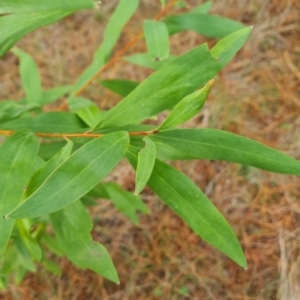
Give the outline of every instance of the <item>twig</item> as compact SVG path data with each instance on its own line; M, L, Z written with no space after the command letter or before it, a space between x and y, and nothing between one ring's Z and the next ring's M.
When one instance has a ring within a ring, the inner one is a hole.
M35 136L39 137L66 138L96 138L105 136L107 134L87 133L50 133L34 132ZM158 133L160 131L156 130L151 130L149 131L145 131L129 132L127 133L131 136L135 136L140 135L145 136ZM11 130L0 130L0 135L11 135L15 133L15 131Z

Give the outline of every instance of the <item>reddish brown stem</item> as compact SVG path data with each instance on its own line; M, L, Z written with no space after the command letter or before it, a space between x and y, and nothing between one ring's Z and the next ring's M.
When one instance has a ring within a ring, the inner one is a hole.
M62 138L96 138L104 136L106 134L88 133L47 133L35 132L34 134L38 137L43 137ZM145 131L129 132L128 134L131 136L142 135L146 136L152 134L158 133L158 130L153 130L149 131ZM15 133L15 131L11 130L0 130L0 135L11 135Z

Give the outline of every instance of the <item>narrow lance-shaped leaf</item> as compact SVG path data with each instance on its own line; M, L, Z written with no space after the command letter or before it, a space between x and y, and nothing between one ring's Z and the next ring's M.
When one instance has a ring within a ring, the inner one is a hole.
M226 18L214 15L208 14L200 14L192 12L190 13L167 17L169 18L164 19L166 24L171 35L172 34L185 30L192 30L198 33L208 37L215 38L221 38L226 36L232 33L245 27L245 25L233 20Z
M88 268L116 283L119 283L119 279L116 271L108 252L104 246L98 243L92 241L90 233L92 227L92 223L90 217L80 201L76 201L68 206L54 213L50 214L50 219L61 248L68 258L80 268Z
M155 61L160 61L168 58L170 50L169 43L169 35L168 30L166 26L163 22L159 21L151 20L145 20L144 23L144 36L145 36L148 53L151 59Z
M160 0L162 7L165 7L166 3L166 0Z
M36 266L33 258L29 252L24 242L19 235L15 234L17 235L12 235L12 239L13 243L9 245L9 246L5 254L4 264L5 266L5 263L11 264L12 262L11 261L10 252L14 253L13 259L14 263L13 264L15 265L10 267L15 267L14 270L21 266L21 265L27 269L27 270L32 272L36 272ZM15 252L14 245L16 248L16 253L13 252Z
M4 123L17 118L21 116L22 114L33 110L37 108L38 108L38 106L34 104L22 104L22 103L10 100L1 100L0 105L0 123Z
M126 198L126 201L136 210L145 213L149 214L149 210L147 207L142 201L139 196L135 196L130 192L124 191L118 184L110 182L105 182L107 183L102 183L98 185L90 191L87 195L93 198L100 198L113 200L110 196L107 191L107 187L111 188L109 189L114 189L117 193L122 195L122 197Z
M42 96L39 104L41 105L45 105L53 102L70 92L72 86L68 85L66 86L60 86L46 90L45 89L42 93Z
M178 103L165 120L159 128L159 130L171 128L175 127L187 121L196 115L199 111L203 105L214 82L214 79L212 79L201 89L187 96Z
M138 217L136 213L135 209L128 200L123 194L119 192L120 191L112 186L112 185L108 185L104 187L109 197L117 209L130 219L134 224L138 224Z
M113 79L111 80L101 80L100 83L102 85L108 89L124 97L131 93L139 84L139 82L132 81L119 79Z
M24 244L31 255L35 260L40 261L42 257L42 251L36 239L33 238L29 233L25 227L22 222L22 220L17 220L17 225L20 237L23 241Z
M206 241L218 249L244 268L246 268L247 264L241 247L235 235L225 219L209 200L189 178L171 166L164 163L157 159L151 176L148 182L148 184L153 191L178 215L200 236ZM127 157L132 165L136 168L137 160L137 152L136 148L131 147L127 153Z
M188 52L166 65L151 75L139 85L136 89L109 111L104 116L98 127L103 128L127 125L131 123L139 123L144 120L157 114L162 111L171 107L178 103L182 98L191 93L197 88L204 84L215 76L219 67L217 61L212 57L206 44L204 44Z
M128 133L124 132L115 132L107 135L103 137L97 138L89 142L75 152L49 176L40 188L38 189L17 208L12 213L8 214L8 218L31 218L36 217L56 211L79 199L83 196L111 172L124 155L129 144L129 140Z
M207 1L193 9L192 12L193 13L203 14L207 14L210 10L212 8L213 2L214 1Z
M30 180L30 181L26 190L26 197L28 197L39 188L42 184L53 171L70 156L73 146L73 142L69 140L67 140L67 144L63 147L50 159L42 166L37 170Z
M95 7L92 1L88 0L63 0L65 1L57 0L50 0L52 1L44 0L38 0L40 1L32 0L1 0L0 13L1 14L13 13L28 12L32 13L33 12L50 11L67 10L71 10L75 11L75 10L91 8Z
M42 236L41 237L41 243L43 243L49 250L55 254L60 257L63 255L63 252L61 248L60 244L56 238L51 234L51 235L45 232L44 232Z
M195 8L190 12L184 15L193 14L208 14L213 4L213 3L211 0L200 5ZM180 31L184 30L180 24L172 23L174 22L168 22L167 20L167 27L170 35L173 34L180 32Z
M71 111L75 113L92 129L99 123L100 119L100 111L97 105L91 101L85 98L81 97L70 97L68 100L69 107Z
M110 55L122 32L123 28L130 19L135 12L139 4L139 0L120 0L118 5L111 16L110 15L109 21L105 29L103 40L101 44L97 50L94 56L93 60L91 64L83 73L78 79L74 86L72 90L73 94L77 91L88 82L91 77L95 75L98 71L105 63L108 59Z
M19 67L21 79L22 86L25 92L26 102L31 103L40 104L42 96L42 91L41 80L38 68L35 62L31 56L27 53L17 48L11 50L16 55L17 55L20 61L20 67Z
M158 152L166 146L175 150L174 155L167 159L178 159L177 154L182 159L205 159L229 161L252 166L274 172L296 175L300 175L300 161L286 155L278 151L253 140L227 132L221 130L209 129L178 129L174 130L161 131L157 134L151 136L152 140L157 144Z
M37 115L33 117L27 118L22 118L14 120L1 124L0 125L0 129L5 130L20 130L25 129L30 130L34 132L55 133L61 133L84 132L88 129L86 125L73 113L61 112L50 112Z
M44 143L40 144L40 148L38 154L38 156L45 160L46 161L50 159L65 145L65 141L63 140L59 140L57 141L53 141L49 143L49 142Z
M187 8L187 5L186 0L177 0L179 1L175 2L175 7L180 8Z
M157 70L161 68L172 61L177 57L170 54L168 58L162 61L154 61L149 57L148 53L136 53L131 55L127 56L124 56L122 59L133 64L147 68L154 70Z
M249 37L250 34L253 28L253 26L251 26L237 31L227 36L221 40L211 49L211 53L218 61L220 70L228 63L241 48L245 43Z
M1 214L0 223L0 255L3 255L13 228L15 221L10 219L4 219L3 216L7 214L21 203L24 192L30 178L34 161L38 150L38 142L35 136L31 133L27 131L20 131L9 137L3 143L0 148L0 216Z
M73 11L66 10L68 11L34 12L36 13L23 13L17 14L7 15L0 17L0 33L1 31L0 40L0 58L15 44L24 36L30 32L42 26L50 24L55 22L59 20L72 13ZM12 3L15 1L6 0Z
M156 155L156 148L155 144L148 136L143 139L145 143L145 148L144 148L139 152L138 156L138 160L136 173L135 186L136 184L135 191L135 195L139 194L144 188L148 181L151 175L155 163Z

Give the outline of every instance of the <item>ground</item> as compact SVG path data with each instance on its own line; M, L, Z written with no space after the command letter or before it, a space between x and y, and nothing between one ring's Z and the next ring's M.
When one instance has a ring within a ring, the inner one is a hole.
M29 274L20 286L11 285L6 292L0 292L0 299L98 300L137 299L176 299L281 300L300 299L300 238L300 184L299 177L274 174L252 168L224 162L195 161L174 164L193 179L224 215L235 231L244 249L248 263L248 269L244 270L200 239L147 188L142 195L152 214L140 216L140 224L136 226L114 209L110 202L99 200L99 206L90 210L94 220L93 238L107 246L113 258L121 280L121 285L115 285L90 271L77 269L66 260L52 257L64 271L60 278L50 274L40 267L36 274ZM246 45L218 77L203 111L185 127L208 127L222 129L252 138L300 159L300 45L300 0L230 0L226 1L216 0L211 12L238 20L248 25L254 25L254 30ZM44 87L49 88L61 84L72 83L92 59L93 52L100 43L104 27L117 1L104 1L99 11L87 11L79 12L58 23L35 31L19 42L18 47L32 54L40 68ZM0 99L17 99L23 96L18 73L18 62L15 56L9 52L0 63ZM159 1L144 0L141 4L139 11L125 29L117 49L119 49L140 30L143 19L152 18L159 10ZM149 72L120 61L104 74L103 78L119 77L141 81ZM194 33L185 33L172 37L172 53L182 53L194 46L206 41L212 46L216 40L209 40ZM102 88L95 82L84 95L98 103L101 108L109 108L121 99ZM128 165L123 164L114 172L114 178L128 190L132 190L134 183L133 173ZM141 52L145 47L143 41L139 41L128 53ZM200 4L200 0L188 1L191 7ZM56 106L48 106L49 111Z

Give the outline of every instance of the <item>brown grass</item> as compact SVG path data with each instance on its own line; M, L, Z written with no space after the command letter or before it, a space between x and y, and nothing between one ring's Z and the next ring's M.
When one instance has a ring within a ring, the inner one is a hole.
M122 283L118 286L88 271L78 270L66 260L54 258L64 270L60 279L39 268L37 274L30 274L20 286L11 285L7 291L0 293L0 299L69 299L104 299L204 299L253 300L278 299L283 300L300 299L300 249L299 245L300 211L300 186L299 177L274 174L234 164L220 162L194 161L174 164L196 182L224 215L239 237L247 257L249 268L245 271L201 240L171 211L148 190L143 193L143 198L152 212L150 216L141 216L140 225L134 226L108 202L101 202L92 212L95 224L93 237L106 245L112 255ZM296 0L278 1L216 0L213 9L214 13L233 18L255 27L247 44L219 76L203 111L185 126L192 127L212 127L226 130L258 140L270 146L275 147L300 160L300 45L300 2ZM104 11L77 13L61 22L38 30L22 40L18 46L35 56L41 71L44 87L73 82L91 60L93 52L101 40L103 28L113 7L106 7L104 2ZM7 54L1 64L0 97L15 99L22 97L16 59L12 54ZM117 50L139 31L143 19L153 17L158 11L157 1L143 1L140 9L126 29ZM137 80L141 80L150 73L123 62L119 62L104 74L106 78L120 77ZM111 107L120 98L94 84L84 93L104 108ZM176 53L182 53L206 39L192 33L172 37L172 47ZM125 163L115 171L116 180L129 190L133 190L133 172ZM140 52L145 48L141 40L131 52ZM202 2L189 0L191 7Z

